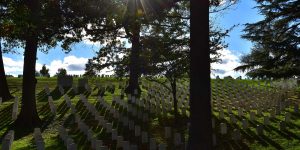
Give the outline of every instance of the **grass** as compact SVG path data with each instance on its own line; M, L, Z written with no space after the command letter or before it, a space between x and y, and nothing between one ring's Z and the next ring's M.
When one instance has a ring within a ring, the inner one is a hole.
M225 113L225 119L218 119L217 107L213 107L213 116L216 120L216 127L213 132L217 135L218 146L215 149L243 149L266 150L281 149L300 150L300 114L296 113L293 113L293 108L286 109L285 111L292 113L292 122L288 124L288 130L280 132L278 122L285 119L283 114L276 117L269 126L264 126L265 130L265 136L261 136L256 134L255 126L259 124L263 125L263 117L259 116L255 122L250 122L251 129L243 130L240 121L246 118L249 122L249 114L247 114L242 118L238 117L236 108L233 109L233 115L239 120L237 124L230 124L228 111L224 107ZM61 96L56 85L56 78L44 78L40 77L36 88L37 108L40 118L43 120L42 133L45 143L45 147L50 150L55 149L59 150L66 149L60 139L59 140L57 130L59 125L63 125L67 127L75 141L80 143L79 148L82 149L88 149L89 143L85 142L84 136L78 132L72 121L74 118L67 107L63 96ZM224 92L224 96L219 98L222 102L231 101L231 95L238 95L241 90L247 92L246 89L236 89L232 87L216 87L215 82L232 82L237 86L241 83L251 85L254 87L259 88L258 83L265 86L264 81L248 80L212 80L212 94L213 100L217 93ZM149 122L151 136L156 138L156 141L160 143L172 143L164 138L164 130L163 126L173 126L173 115L169 114L167 116L155 117ZM13 100L0 104L0 130L1 140L9 128L12 122L11 115ZM115 95L120 95L121 91L119 88L119 80L112 78L90 78L89 83L93 89L92 93L85 93L90 103L97 105L97 89L94 88L97 81L104 86L112 82L116 86ZM33 138L32 132L26 135L22 135L22 130L17 135L12 147L13 150L25 150L36 149L36 148ZM21 97L22 81L20 78L8 78L8 82L11 93L15 96ZM55 118L51 113L48 103L48 99L43 89L46 84L48 84L50 88L54 103L57 107L57 114ZM70 88L65 90L65 94L69 96L73 105L76 105L79 109L83 105L79 102L79 95L74 93ZM230 135L235 127L241 130L243 140L236 142L232 140ZM226 135L219 134L219 124L224 121L229 127L229 133ZM94 126L92 117L82 109L79 113L87 115L86 121L90 126ZM185 138L187 138L186 121L187 121L185 116L184 118L180 119L182 124L181 132L185 133ZM104 99L111 105L113 94L106 92ZM294 95L289 98L294 101L299 101L299 96ZM74 78L74 83L76 86L79 78ZM142 88L143 94L146 94L147 90ZM184 86L188 85L188 82L183 82ZM263 114L268 116L268 110ZM266 84L268 89L270 85ZM298 88L298 92L300 93L300 88ZM164 93L163 94L168 95L168 93ZM265 90L264 88L259 90Z

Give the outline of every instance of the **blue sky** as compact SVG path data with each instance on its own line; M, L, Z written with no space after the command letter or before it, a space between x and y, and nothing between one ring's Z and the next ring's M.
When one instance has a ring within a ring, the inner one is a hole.
M240 24L236 27L230 33L228 37L224 40L230 45L227 49L222 50L223 57L222 55L223 62L220 64L212 64L212 68L216 70L212 76L219 75L220 77L230 75L236 77L240 75L244 75L243 73L235 72L231 69L239 65L239 59L241 55L249 53L251 46L251 42L241 38L243 26L246 23L252 23L260 20L263 18L258 13L257 9L252 9L257 3L253 0L240 0L237 4L231 7L230 9L214 15L216 15L216 22L221 28L227 29L234 25ZM49 51L47 54L41 53L43 52L38 52L38 58L36 68L36 70L40 70L40 69L44 63L50 69L50 74L54 75L58 68L66 68L69 74L83 74L85 65L88 59L93 57L100 47L100 43L93 43L87 40L83 40L85 41L73 45L71 53L65 54L59 46L51 49ZM20 54L4 54L4 61L6 74L10 74L15 76L22 73L23 63L23 59L22 50L20 50Z

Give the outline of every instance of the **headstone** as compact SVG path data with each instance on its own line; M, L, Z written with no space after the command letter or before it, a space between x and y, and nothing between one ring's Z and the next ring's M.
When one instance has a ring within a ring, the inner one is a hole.
M235 124L237 121L234 115L232 114L230 114L230 119L231 123Z
M220 110L219 113L219 117L220 119L224 119L224 114L223 110Z
M12 116L12 120L16 120L17 119L18 109L18 105L19 101L18 103L18 97L15 97L15 100L13 105Z
M130 148L129 145L130 147L129 141L122 141L122 144L123 150L130 150Z
M156 150L157 148L156 142L155 138L151 138L150 141L150 146L149 150Z
M110 123L106 123L106 131L109 133L113 132L112 131L112 124Z
M256 130L258 135L263 135L263 126L259 125L258 124Z
M122 146L123 136L117 136L117 148L123 147Z
M129 121L129 130L134 130L134 121L130 120Z
M10 130L5 136L3 140L2 141L2 150L11 150L12 146L12 143L14 139L14 131L12 130Z
M227 134L227 127L225 123L221 123L220 126L220 131L222 135Z
M117 134L117 129L112 129L112 140L117 140L118 132Z
M269 117L268 116L264 116L264 125L269 125L270 124Z
M248 127L248 123L246 119L243 119L242 121L242 125L243 129L247 129Z
M181 144L181 135L179 133L175 133L174 138L174 142L175 146L177 146Z
M167 138L167 139L171 137L171 127L165 127L165 138Z
M255 120L255 112L251 111L250 114L250 120L253 121Z
M285 116L285 122L290 122L291 118L291 114L290 113L286 113Z
M212 127L214 130L215 126L215 120L216 119L212 118Z
M96 140L95 145L96 150L102 150L99 148L103 145L103 141L101 140Z
M243 116L243 109L242 108L238 108L238 116L241 117Z
M100 150L108 150L108 147L106 146L102 146L101 145Z
M141 130L140 126L136 125L135 128L135 136L140 136L141 132Z
M166 150L166 146L167 147L165 144L161 143L160 143L158 147L158 150Z
M282 131L286 130L286 125L284 121L280 121L279 125L280 127L281 132Z
M299 105L298 104L294 104L294 112L297 113L299 112Z
M85 85L88 84L88 79L84 78L80 78L82 79L78 79L78 86L79 88L87 86Z
M241 134L239 130L238 129L234 129L232 133L232 136L233 140L237 141L241 140Z
M148 143L148 133L144 131L142 131L142 141L143 145L144 143Z
M134 145L130 145L130 150L138 150L138 149L137 145L133 144Z
M57 86L68 87L72 87L73 83L73 77L71 76L58 76L57 79Z

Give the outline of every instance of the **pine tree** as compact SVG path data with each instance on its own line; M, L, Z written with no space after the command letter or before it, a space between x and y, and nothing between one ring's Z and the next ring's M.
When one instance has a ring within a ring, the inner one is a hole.
M271 1L265 0L257 0L258 5L257 8L259 8L260 12L264 17L264 19L255 23L247 24L244 30L246 33L242 37L249 40L253 42L255 46L252 49L251 53L244 56L241 58L242 65L234 69L237 71L248 71L247 75L253 78L287 78L296 76L300 76L300 48L299 50L300 39L299 35L300 31L300 14L299 16L300 8L300 1L294 0L275 0Z

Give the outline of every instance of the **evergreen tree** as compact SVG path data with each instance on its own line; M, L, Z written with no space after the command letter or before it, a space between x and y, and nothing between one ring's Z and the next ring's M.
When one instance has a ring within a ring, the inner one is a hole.
M258 5L257 8L259 8L260 12L264 17L264 19L255 23L247 24L244 30L246 33L242 37L251 41L255 43L255 45L252 49L251 53L244 56L241 58L242 65L234 69L237 71L248 71L247 75L253 78L287 78L300 75L300 48L299 50L300 39L299 35L300 31L300 14L299 16L300 8L300 1L294 0L275 0L271 1L265 0L257 0Z
M39 71L42 76L46 77L50 77L49 70L50 69L47 69L45 64L41 67L43 68Z

